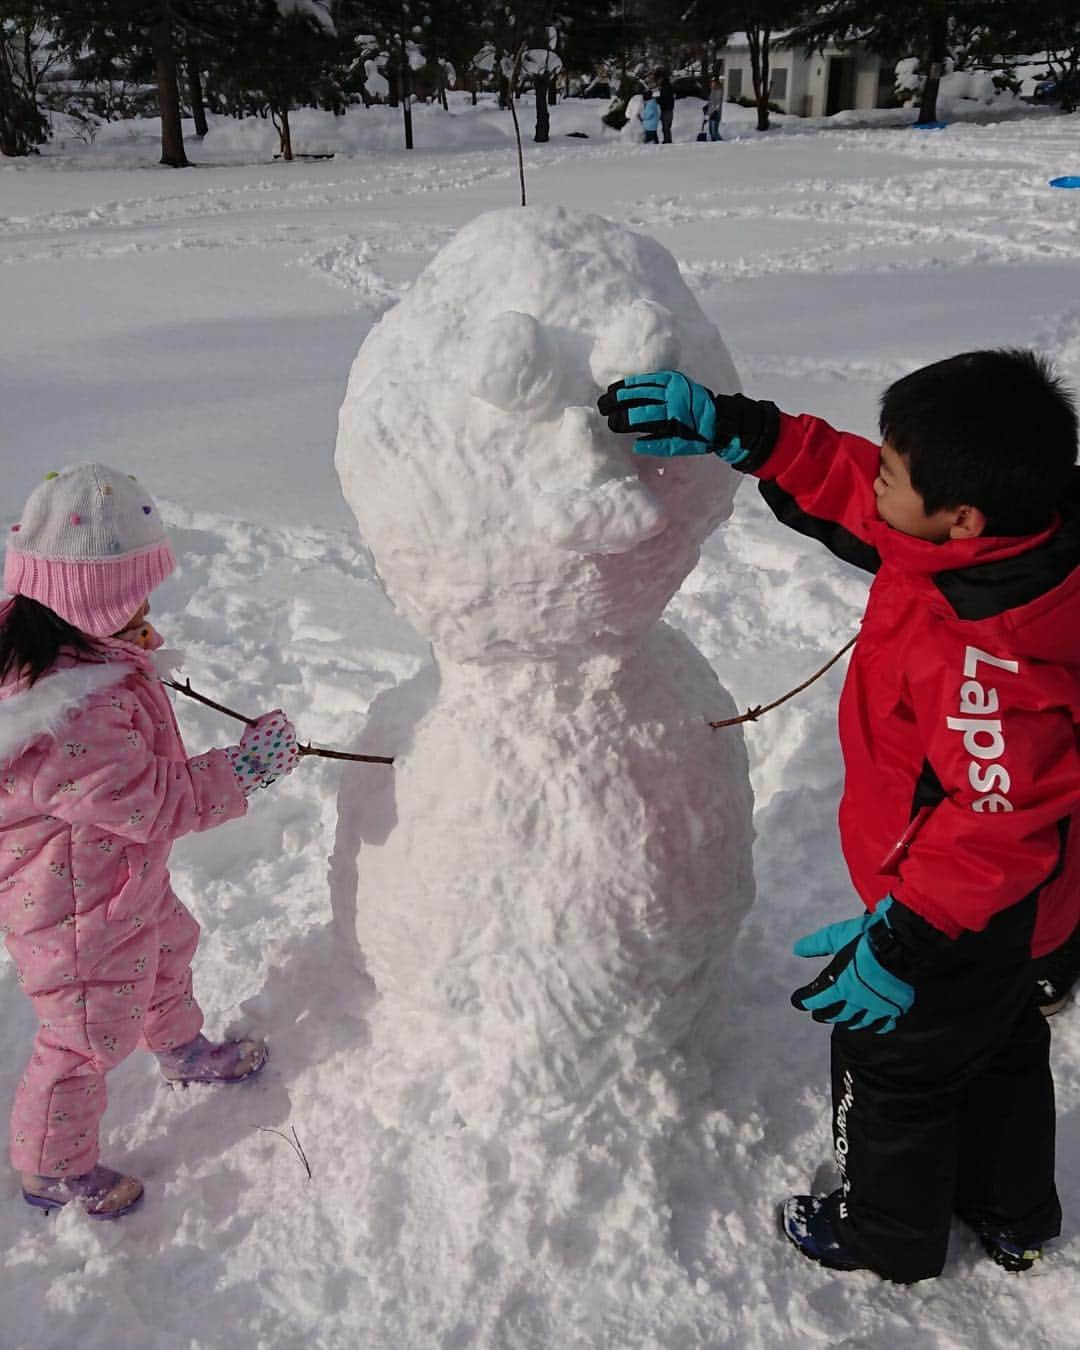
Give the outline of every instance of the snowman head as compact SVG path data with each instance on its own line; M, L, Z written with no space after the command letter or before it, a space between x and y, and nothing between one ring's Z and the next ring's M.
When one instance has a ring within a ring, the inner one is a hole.
M586 656L631 648L652 625L695 563L704 537L730 512L736 477L712 455L665 462L633 454L633 438L612 435L594 405L607 384L630 373L676 367L718 392L736 392L739 381L727 350L680 277L675 261L660 244L599 217L552 208L518 208L479 216L436 256L398 305L373 328L355 360L340 417L335 467L391 599L441 655L460 662Z

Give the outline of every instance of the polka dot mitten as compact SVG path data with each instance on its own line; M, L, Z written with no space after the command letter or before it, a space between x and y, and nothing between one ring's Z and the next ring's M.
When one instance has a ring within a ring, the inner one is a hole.
M238 746L225 747L225 752L246 797L257 789L268 787L280 778L289 774L294 770L300 758L295 729L282 710L278 709L257 718L245 731Z

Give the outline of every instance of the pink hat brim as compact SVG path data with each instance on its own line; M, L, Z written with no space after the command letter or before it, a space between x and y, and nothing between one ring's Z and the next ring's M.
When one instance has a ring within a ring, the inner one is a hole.
M80 631L95 637L107 637L121 631L137 611L147 596L175 570L176 562L169 543L163 541L153 548L116 558L77 561L40 557L9 546L5 560L4 587L8 594L27 596L46 606Z

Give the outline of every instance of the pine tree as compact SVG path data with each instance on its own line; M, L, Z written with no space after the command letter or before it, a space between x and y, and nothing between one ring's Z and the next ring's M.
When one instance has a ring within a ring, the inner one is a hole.
M38 106L37 92L41 79L60 55L57 41L46 31L41 6L31 0L0 0L0 156L23 157L48 138L48 122Z
M231 113L268 115L278 133L281 158L289 162L294 158L290 113L297 106L328 106L340 111L345 103L338 79L342 49L328 10L317 0L246 0L242 22L228 25L218 46L211 74L216 92Z
M1035 4L1020 4L1013 0L990 0L984 7L981 45L986 53L1008 53L1045 54L1048 66L1061 91L1061 107L1065 113L1073 112L1080 104L1080 5L1074 0L1040 0Z
M156 83L161 121L161 163L174 168L188 166L183 139L177 64L179 35L190 29L200 30L204 17L200 9L211 9L210 0L161 0L94 0L93 4L64 0L54 8L51 22L67 47L81 54L75 68L86 81L109 76L120 66L131 72L150 75Z

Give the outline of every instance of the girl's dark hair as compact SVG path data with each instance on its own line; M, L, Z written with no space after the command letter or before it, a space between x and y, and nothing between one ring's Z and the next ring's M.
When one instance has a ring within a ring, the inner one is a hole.
M963 505L975 506L987 516L987 535L1020 535L1036 533L1047 527L1068 496L1077 449L1077 414L1074 399L1043 356L1023 348L967 352L922 368L894 383L883 394L880 419L881 436L907 459L912 485L921 496L927 513Z
M100 659L100 650L93 639L68 623L49 608L30 598L19 595L14 598L0 627L0 682L13 673L17 677L26 675L31 686L54 665L61 651L65 648L78 654Z

